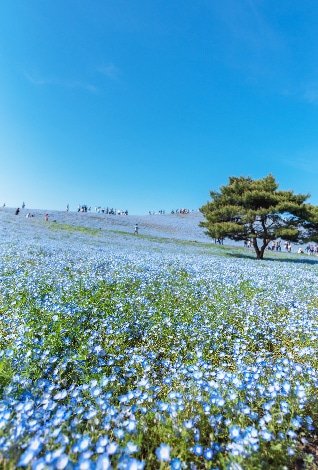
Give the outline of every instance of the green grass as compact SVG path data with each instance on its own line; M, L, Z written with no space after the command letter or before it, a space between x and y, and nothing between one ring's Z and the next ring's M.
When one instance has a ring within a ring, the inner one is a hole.
M101 229L93 229L88 227L72 225L62 224L55 222L46 222L42 225L53 231L77 232L88 235L96 236L100 236L101 234Z

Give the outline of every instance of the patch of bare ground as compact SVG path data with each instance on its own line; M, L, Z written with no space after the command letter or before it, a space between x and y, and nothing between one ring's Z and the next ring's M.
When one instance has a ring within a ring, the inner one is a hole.
M304 470L302 469L311 470L318 470L318 434L314 434L307 443L303 444L302 442L299 442L299 446L298 448L299 452L299 456L294 464L291 468L291 470Z

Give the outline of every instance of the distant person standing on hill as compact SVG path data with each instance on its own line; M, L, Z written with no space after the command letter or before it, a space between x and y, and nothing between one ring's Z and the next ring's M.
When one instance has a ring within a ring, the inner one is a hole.
M25 207L25 203L23 201L22 205L22 209L26 208Z
M49 216L47 213L45 216L45 221L48 221L49 220Z
M69 204L67 204L66 209L67 213L69 210Z
M138 223L136 223L134 231L134 234L138 234L139 232L139 228Z
M17 208L15 212L15 215L18 215L20 211L20 208Z

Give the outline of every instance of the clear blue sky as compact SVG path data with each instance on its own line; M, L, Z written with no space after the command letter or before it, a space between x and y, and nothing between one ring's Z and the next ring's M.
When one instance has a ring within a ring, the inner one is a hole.
M311 194L311 202L318 205L318 2L314 0L178 0L174 2L166 0L11 0L2 2L0 21L0 204L18 208L24 200L29 208L64 209L68 202L74 211L78 204L98 205L127 209L133 214L143 214L151 210L185 208L196 209L209 200L209 191L227 183L229 176L251 176L258 179L272 172L282 188Z

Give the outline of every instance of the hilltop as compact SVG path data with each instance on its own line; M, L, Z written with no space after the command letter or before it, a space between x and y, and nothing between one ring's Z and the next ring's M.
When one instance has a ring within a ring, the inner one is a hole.
M33 229L39 227L43 228L44 224L51 226L54 222L59 228L66 227L79 231L82 229L88 231L101 230L105 232L133 233L135 224L138 223L140 229L139 234L148 236L181 240L212 243L211 238L206 235L203 228L199 227L199 222L203 220L203 215L199 212L191 212L187 214L140 215L108 215L100 213L92 212L83 213L77 212L34 210L25 209L21 211L19 215L15 215L15 209L6 207L0 209L0 221L3 229L7 228L16 232ZM47 212L49 215L49 223L45 222L44 217ZM28 211L35 216L31 218L25 218Z

